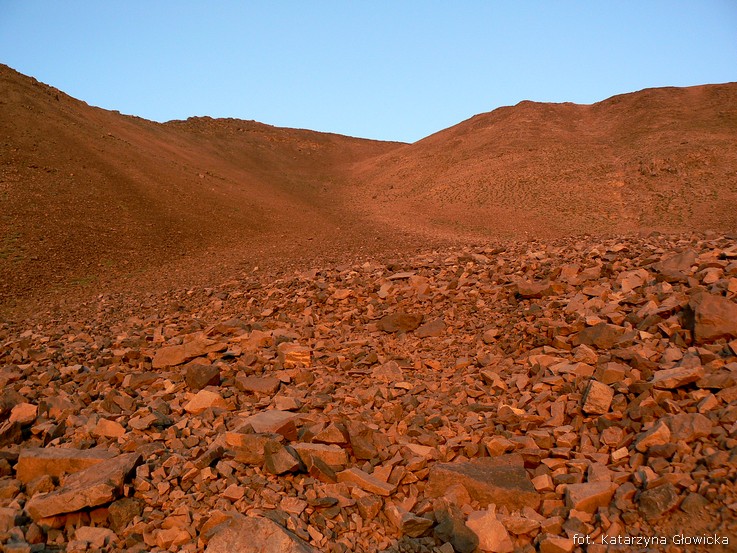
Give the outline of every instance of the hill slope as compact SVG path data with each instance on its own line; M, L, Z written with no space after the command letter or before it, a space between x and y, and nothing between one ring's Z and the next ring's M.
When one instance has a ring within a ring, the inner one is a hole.
M381 142L231 119L194 118L161 124L96 108L0 65L0 126L3 130L0 167L0 306L34 296L44 301L51 292L67 293L72 286L92 293L126 277L137 288L161 280L180 283L192 276L236 263L289 265L306 257L342 259L358 252L413 251L419 243L441 239L540 237L650 230L681 231L713 229L730 232L737 228L737 148L737 84L711 85L684 89L653 89L616 97L593 105L523 103L479 115L411 145Z
M454 232L469 231L519 237L520 233L561 235L583 232L623 232L645 230L737 229L734 207L737 197L737 84L681 88L652 89L615 97L593 105L522 103L481 115L362 164L359 170L373 197L377 214L387 214L389 219L398 220L396 213L410 213L426 227L444 227Z
M287 248L305 236L321 243L337 234L346 213L335 203L345 164L391 150L398 145L301 130L277 128L253 122L203 118L160 124L92 107L0 65L0 126L3 130L3 147L0 151L2 214L0 218L0 292L5 298L75 282L87 283L106 274L129 274L155 267L184 256L193 262L202 251L243 249L251 256L278 241Z

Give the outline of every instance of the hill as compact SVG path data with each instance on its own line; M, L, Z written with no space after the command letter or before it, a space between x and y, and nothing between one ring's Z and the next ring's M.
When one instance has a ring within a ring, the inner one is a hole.
M371 193L376 214L407 223L397 213L413 213L414 223L456 234L460 232L513 237L528 234L538 236L641 231L730 230L737 228L734 207L737 195L737 87L736 83L695 87L652 89L614 97L593 105L523 103L476 116L453 127L364 163L359 171L366 184L361 202Z
M184 272L197 272L198 266L239 258L297 257L309 238L323 255L354 239L345 212L337 202L346 164L394 149L398 145L296 129L283 129L248 121L197 118L160 124L90 106L2 65L0 69L0 121L4 143L0 153L2 208L0 218L0 291L2 302L76 285L93 286L124 276L152 282L167 264L167 271L179 271L176 261L184 258ZM199 261L209 250L211 259L206 263Z
M230 273L234 267L282 267L347 258L360 254L391 255L415 251L419 245L492 238L556 237L586 233L603 234L657 230L673 232L711 229L728 232L737 228L737 148L737 84L644 90L591 105L522 103L477 116L412 144L381 142L305 130L279 128L251 121L202 117L162 124L93 107L5 66L0 66L0 125L3 130L3 147L0 151L0 306L22 305L34 298L43 304L76 291L89 295L124 282L135 288L208 280L213 272Z

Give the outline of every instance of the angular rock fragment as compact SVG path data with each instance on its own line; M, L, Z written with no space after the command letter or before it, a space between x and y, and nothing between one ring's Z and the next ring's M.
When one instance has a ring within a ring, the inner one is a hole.
M25 448L20 451L16 468L16 477L25 484L43 475L47 475L58 478L64 475L78 472L113 458L117 455L113 452L103 449L96 448L83 450L68 448Z
M475 511L469 514L466 524L479 538L479 542L478 547L483 551L498 553L511 553L514 549L514 545L505 527L498 518L493 506L484 511Z
M124 481L128 475L141 461L141 455L136 453L129 453L106 460L96 465L71 475L65 479L62 487L55 491L47 494L39 494L30 499L25 507L29 515L35 520L63 513L70 513L84 508L96 506L111 502L120 495Z
M465 517L458 507L442 502L434 511L434 515L438 523L433 532L434 536L442 542L450 543L456 553L473 553L479 547L479 538L476 533L467 526L465 522Z
M198 357L206 355L211 352L218 351L226 347L202 336L195 336L194 338L180 345L164 347L157 350L152 361L152 367L155 369L160 369L182 364Z
M191 391L198 391L208 386L218 386L220 383L220 368L215 365L207 365L191 363L186 366L185 382Z
M240 376L235 378L235 385L237 389L244 392L271 395L275 394L278 390L282 382L278 378L272 377Z
M697 343L706 343L721 338L737 338L737 303L722 296L702 292L695 294L690 300L689 305L693 311L694 317L694 324L693 328L694 338Z
M184 409L189 413L196 415L201 413L210 408L228 409L228 405L221 395L215 392L204 389L198 392L190 401L185 404Z
M681 413L679 414L670 416L664 419L664 420L671 432L671 439L675 441L681 441L690 443L699 438L709 436L713 427L712 421L704 415L697 413Z
M651 381L654 387L660 389L673 389L688 385L697 381L704 376L704 369L700 366L695 367L678 367L671 369L664 369L656 371Z
M213 528L204 553L317 553L309 544L287 529L264 517L249 517L238 514L233 514L223 523Z
M451 484L460 484L464 486L472 498L483 506L493 504L511 509L520 509L524 507L537 508L541 499L530 480L525 470L522 456L517 454L510 454L492 458L480 458L461 463L437 463L430 470L426 493L431 497L441 497Z
M371 493L383 496L388 496L395 491L396 486L380 480L372 475L365 472L357 468L350 468L337 473L337 478L338 482L354 484L365 491Z
M624 333L624 329L618 326L605 323L602 322L593 326L585 328L578 333L573 342L575 346L581 344L588 345L593 345L600 349L612 349Z
M390 505L384 511L387 517L390 521L399 531L403 535L415 538L422 536L434 525L434 520L418 516L411 512L407 511L401 507Z
M600 507L608 506L617 488L618 487L610 482L603 482L590 482L586 483L570 484L566 486L566 503L569 508L591 513L594 513Z
M312 465L315 458L319 459L334 470L342 469L348 462L348 456L346 451L342 448L336 445L321 444L313 443L294 443L292 447L299 456L302 461L308 468Z
M591 380L583 394L582 401L582 410L588 414L597 414L602 415L608 413L614 394L614 390L609 386L595 380Z
M646 452L649 447L668 444L671 439L671 432L667 424L663 421L660 421L646 432L641 433L635 441L635 448L641 452Z
M402 311L398 311L398 312L384 316L378 322L379 329L389 333L402 332L408 332L413 331L419 327L423 319L422 314L413 313L409 313Z
M264 468L269 472L276 475L280 475L289 472L295 472L301 469L302 464L298 456L290 446L285 446L277 441L267 441L264 447Z
M638 501L638 509L647 520L654 520L666 514L677 507L680 501L680 497L677 490L672 483L667 483L645 491L640 494Z

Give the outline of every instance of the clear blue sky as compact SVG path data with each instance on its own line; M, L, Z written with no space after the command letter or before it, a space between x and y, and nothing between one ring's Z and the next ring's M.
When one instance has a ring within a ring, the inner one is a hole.
M737 80L737 0L650 1L402 1L276 1L0 0L0 61L91 104L159 121L202 115L253 119L274 125L305 128L371 138L414 141L477 114L524 100L590 103L618 94L655 86L681 86Z

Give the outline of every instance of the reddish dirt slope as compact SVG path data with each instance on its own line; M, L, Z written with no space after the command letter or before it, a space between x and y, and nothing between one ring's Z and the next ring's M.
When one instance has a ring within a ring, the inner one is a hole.
M42 303L77 289L89 294L123 281L145 288L228 271L240 264L286 266L305 260L347 259L354 254L411 251L431 239L465 240L470 236L517 237L660 230L737 229L737 84L715 85L684 89L656 89L615 97L592 106L524 103L478 116L411 145L366 140L229 119L196 118L160 124L89 106L0 64L0 307L24 303L33 296Z
M412 213L415 221L429 228L515 237L523 233L554 236L585 232L624 232L640 230L737 229L737 83L686 88L654 89L618 96L593 105L523 103L476 116L451 128L362 164L359 169L373 196L377 214L385 214L388 220L406 222L396 213Z
M216 262L239 252L251 257L277 249L288 252L308 239L328 250L345 235L346 215L336 202L345 164L389 151L398 145L302 130L282 129L252 122L203 118L160 124L92 107L6 67L0 65L0 124L3 146L0 150L0 284L1 304L40 291L47 293L73 285L89 286L110 278L139 274L185 256L189 272L199 269L198 255L209 250Z

